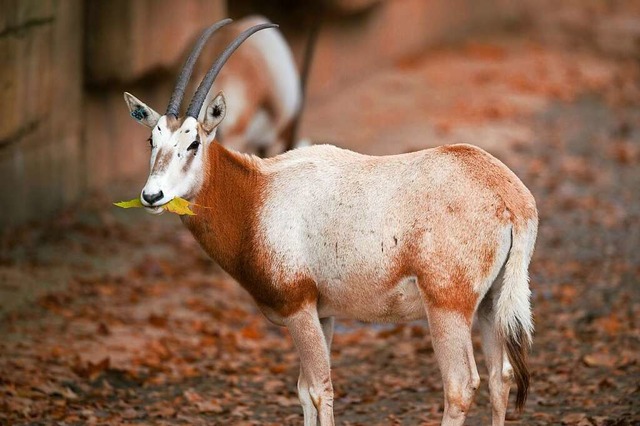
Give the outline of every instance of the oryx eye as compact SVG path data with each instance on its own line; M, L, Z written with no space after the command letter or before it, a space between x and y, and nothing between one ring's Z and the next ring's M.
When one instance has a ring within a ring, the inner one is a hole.
M198 141L193 141L189 146L187 149L187 151L194 150L196 150L200 144L200 142Z

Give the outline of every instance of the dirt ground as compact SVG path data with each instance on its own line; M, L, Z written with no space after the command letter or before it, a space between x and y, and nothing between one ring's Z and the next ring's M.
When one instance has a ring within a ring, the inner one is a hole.
M501 158L529 186L537 199L541 221L538 242L531 269L536 335L531 355L532 387L523 415L509 412L509 419L526 425L640 425L640 249L640 76L637 63L605 57L587 50L557 50L525 40L502 37L439 49L396 64L310 106L303 131L318 141L330 141L365 153L382 154L402 152L453 142L473 142ZM205 256L175 215L152 217L140 211L121 211L110 206L112 196L95 196L52 221L16 230L3 236L0 257L0 425L107 425L302 424L296 392L298 359L286 332L263 319L246 293ZM442 387L426 324L375 325L339 320L332 350L336 421L346 425L438 425L443 410ZM483 425L490 423L487 377L478 340L476 355L482 381L466 424ZM114 190L120 200L138 193L141 181Z

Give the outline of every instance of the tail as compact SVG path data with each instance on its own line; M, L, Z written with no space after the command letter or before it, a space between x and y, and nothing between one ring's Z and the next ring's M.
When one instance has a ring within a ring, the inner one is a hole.
M310 31L305 48L304 56L300 73L300 82L301 100L298 112L293 119L286 144L285 150L290 150L297 147L296 141L303 112L306 102L306 93L308 78L313 60L317 40L320 30L324 14L322 10L317 10ZM318 6L320 9L322 6Z
M527 398L530 376L526 358L528 350L532 342L533 324L531 312L528 267L532 255L537 233L537 218L528 221L526 225L512 228L512 243L508 259L504 268L504 282L494 306L496 327L504 343L508 358L513 368L515 381L517 385L516 408L521 411Z

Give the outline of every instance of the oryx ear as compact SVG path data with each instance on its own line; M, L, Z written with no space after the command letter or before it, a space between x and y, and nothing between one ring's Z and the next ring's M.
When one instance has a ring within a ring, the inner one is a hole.
M127 92L124 92L124 98L130 112L130 114L135 120L149 128L153 128L157 123L161 116L157 112L134 96Z
M226 103L225 98L222 92L219 92L213 100L209 104L207 107L202 125L203 129L210 135L207 139L212 140L215 136L215 130L224 118L226 114Z

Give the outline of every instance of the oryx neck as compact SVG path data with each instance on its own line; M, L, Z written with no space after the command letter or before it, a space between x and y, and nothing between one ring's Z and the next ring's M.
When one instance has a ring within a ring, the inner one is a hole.
M232 275L236 274L245 249L251 246L250 240L255 234L266 179L261 170L261 162L259 158L232 151L214 142L208 147L204 180L200 190L193 199L196 216L185 217L184 222L207 253Z

